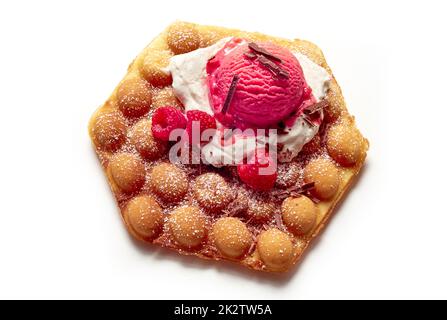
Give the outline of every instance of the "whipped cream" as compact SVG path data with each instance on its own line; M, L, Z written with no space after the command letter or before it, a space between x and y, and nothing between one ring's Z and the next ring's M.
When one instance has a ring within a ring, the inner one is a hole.
M298 52L293 52L294 56L296 57L300 64L306 81L308 85L312 90L312 94L316 99L318 101L322 100L326 95L327 91L329 87L329 82L331 78L327 71L323 68L312 61L306 56Z
M194 110L199 110L214 115L209 100L208 87L206 82L207 76L206 68L207 62L215 56L217 52L221 50L231 38L224 38L213 45L208 47L198 49L188 53L174 56L170 59L170 63L165 71L171 73L173 81L172 85L176 95L185 107L185 111Z
M268 141L269 145L283 144L283 149L277 153L279 162L290 162L314 136L318 132L319 126L308 124L300 115L292 125L285 128L286 133L270 134L268 138L259 138L241 133L235 133L230 137L234 143L222 145L221 140L221 134L217 134L203 147L202 152L207 162L215 166L221 166L236 163L231 161L251 156L259 145ZM214 115L209 98L206 67L209 60L215 56L232 38L223 39L208 47L198 49L188 53L174 56L170 59L170 63L165 71L171 73L173 80L173 88L176 95L185 107L185 111L198 110ZM323 99L326 95L331 77L325 69L311 61L307 56L297 52L293 52L300 64L306 81L316 101ZM223 131L223 126L218 122L218 129Z

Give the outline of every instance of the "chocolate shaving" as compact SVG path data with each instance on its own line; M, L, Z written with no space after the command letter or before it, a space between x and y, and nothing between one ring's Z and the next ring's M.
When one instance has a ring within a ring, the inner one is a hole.
M281 190L273 193L273 196L281 201L289 197L298 197L302 195L305 195L309 197L315 202L317 202L312 198L314 197L309 196L308 192L314 188L315 188L315 184L314 182L310 182L305 184L301 186L297 186L297 185L291 187L284 190Z
M247 255L249 256L255 251L257 242L257 238L253 235L253 240L250 246L248 252L247 250Z
M317 204L321 202L322 201L317 198L311 195L307 196L315 203Z
M286 124L284 122L280 121L278 124L278 128L277 130L279 134L288 134L289 132L290 131L286 130Z
M275 63L276 62L282 63L282 60L264 49L260 47L254 42L249 42L248 47L254 52L249 52L245 53L245 56L252 59L257 57L259 62L270 70L274 75L288 79L290 74L285 70Z
M240 201L235 200L228 205L227 208L223 209L222 212L227 216L234 216L246 210L246 206L242 203L238 202Z
M230 105L236 89L237 83L239 81L239 77L236 73L236 75L234 75L228 92L223 106L221 111L224 115L227 112Z
M311 183L307 183L302 186L301 185L301 190L306 191L308 191L315 188L315 182L309 182Z
M323 109L328 106L328 102L325 100L321 100L323 101L317 102L317 103L310 106L303 111L305 114L310 115L311 115Z
M276 146L276 150L278 151L282 151L284 148L284 144L282 143L277 143Z
M307 116L309 115L303 114L303 120L309 124L311 126L316 126L316 124Z
M266 67L273 73L278 76L281 77L288 79L289 77L289 73L285 70L264 56L260 55L258 58L259 62Z
M259 54L265 56L265 57L270 59L281 63L283 61L278 57L277 57L266 50L260 47L255 43L254 42L250 42L248 45L249 48Z

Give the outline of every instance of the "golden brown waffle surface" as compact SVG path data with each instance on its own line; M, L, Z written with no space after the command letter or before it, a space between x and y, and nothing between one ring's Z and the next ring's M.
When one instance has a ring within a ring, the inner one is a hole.
M89 133L100 161L116 199L128 231L136 238L150 245L157 245L175 250L182 254L217 260L230 260L256 270L276 272L289 270L300 258L309 245L322 229L364 164L368 143L355 126L354 118L348 113L341 91L331 72L320 49L308 41L280 39L261 34L181 22L175 22L148 45L130 65L127 74L104 104L92 116L89 126ZM324 123L315 137L292 162L280 164L278 168L278 178L274 189L268 192L255 192L240 181L234 167L216 168L204 165L175 165L169 162L167 154L170 145L154 138L151 132L151 114L159 107L169 105L183 110L183 106L175 96L171 86L172 77L163 71L172 56L208 46L227 36L241 37L253 41L269 41L305 55L314 62L327 70L332 76L327 97L328 104L324 111ZM299 192L301 186L313 184L314 188L306 192Z

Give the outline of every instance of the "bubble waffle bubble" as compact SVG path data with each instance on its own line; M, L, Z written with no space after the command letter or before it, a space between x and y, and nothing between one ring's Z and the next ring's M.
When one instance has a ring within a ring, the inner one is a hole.
M170 106L183 111L183 106L173 92L171 76L164 70L172 56L212 45L221 39L231 36L254 41L267 41L302 54L332 74L320 49L310 42L299 40L289 40L236 30L177 22L170 26L148 45L129 67L128 72L109 98L94 114L89 125L89 132L95 149L116 199L128 231L136 238L146 243L173 249L182 254L215 260L230 260L255 270L278 272L289 270L300 258L305 250L326 224L337 204L348 190L365 161L368 142L357 129L353 117L348 113L339 87L333 76L330 81L323 122L318 133L292 162L279 164L275 187L269 192L254 191L241 182L234 167L215 168L207 165L176 165L169 162L167 154L169 148L168 143L154 139L151 130L151 115L160 106Z

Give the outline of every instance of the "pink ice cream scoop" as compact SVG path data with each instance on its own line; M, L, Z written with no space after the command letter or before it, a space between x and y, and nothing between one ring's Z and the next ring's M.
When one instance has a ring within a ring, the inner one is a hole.
M306 83L301 66L296 58L289 50L270 43L249 43L241 39L233 39L208 62L207 67L208 81L210 96L210 101L217 119L225 126L243 128L262 128L273 127L283 120L300 111L304 101L311 97L311 91Z

